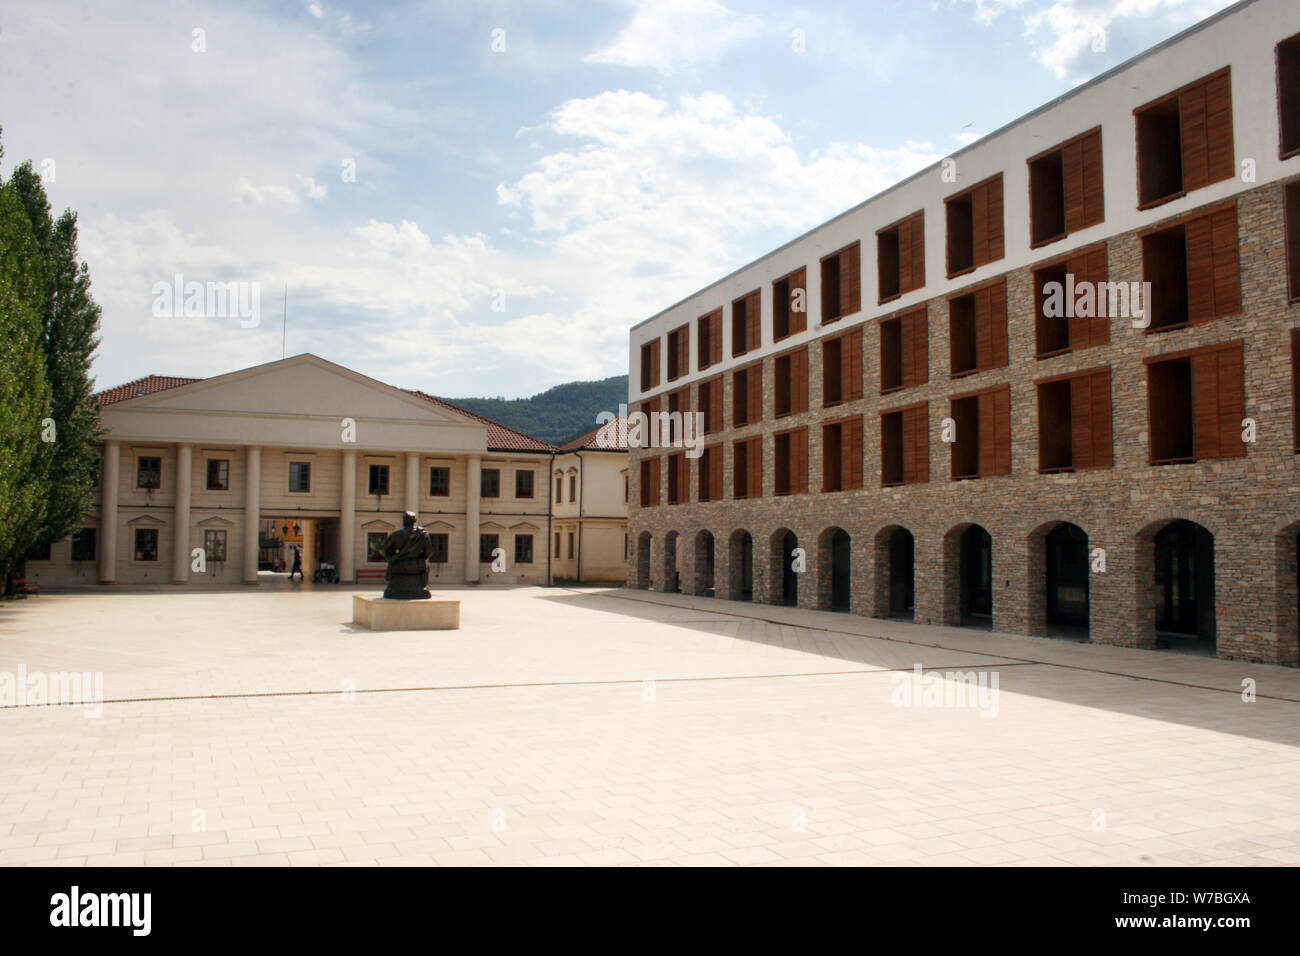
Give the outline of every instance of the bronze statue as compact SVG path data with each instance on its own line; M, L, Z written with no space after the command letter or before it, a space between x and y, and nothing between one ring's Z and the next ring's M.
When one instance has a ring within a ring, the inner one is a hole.
M428 577L428 563L433 555L432 544L427 532L416 523L418 515L406 511L403 516L403 527L389 534L385 539L380 549L387 561L385 599L414 600L431 597L431 592L427 589Z

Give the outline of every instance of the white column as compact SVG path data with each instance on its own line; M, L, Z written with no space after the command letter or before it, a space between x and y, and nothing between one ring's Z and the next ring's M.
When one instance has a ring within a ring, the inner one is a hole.
M118 526L118 497L120 478L120 442L107 440L104 445L103 460L100 477L102 496L99 536L99 578L101 583L113 583L116 579L117 534Z
M355 583L356 478L356 451L344 451L341 456L340 513L338 570L340 582L347 583Z
M466 582L479 582L479 540L481 473L481 459L478 454L467 455L466 466L466 511L465 576Z
M420 486L420 455L416 453L407 453L406 458L405 497L405 510L414 513L418 516L419 512Z
M260 521L261 448L257 446L249 446L245 453L245 483L243 573L244 583L258 584L258 572Z
M190 561L190 515L192 464L192 445L188 443L179 443L176 447L176 468L173 545L173 582L180 584L187 583Z

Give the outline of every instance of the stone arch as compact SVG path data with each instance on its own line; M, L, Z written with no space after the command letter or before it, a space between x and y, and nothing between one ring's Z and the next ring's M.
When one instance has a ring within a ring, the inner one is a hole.
M651 552L652 536L649 531L641 531L636 540L636 552L634 558L632 588L645 590L650 588L652 583L651 568Z
M1027 535L1027 629L1030 634L1088 637L1091 620L1090 536L1076 523L1061 519L1053 519L1040 524Z
M694 541L694 574L693 593L700 596L715 596L715 541L713 533L707 529L702 529L696 535Z
M781 527L772 533L769 540L769 603L774 605L797 606L799 575L793 568L794 550L799 547L798 537L792 529Z
M838 526L830 526L822 531L818 539L817 584L817 607L823 610L849 612L852 604L852 579L851 538L847 531Z
M1275 593L1277 598L1276 619L1276 638L1278 642L1275 659L1280 663L1295 666L1300 664L1300 518L1289 522L1276 533L1274 544Z
M1135 583L1137 590L1136 644L1142 647L1169 648L1213 652L1215 647L1217 602L1214 575L1215 531L1198 521L1179 515L1153 519L1140 528L1136 536Z
M915 538L909 528L897 523L892 523L880 528L873 541L875 574L874 602L874 616L912 619L915 609Z
M991 534L983 525L973 522L963 522L950 529L944 537L943 544L944 621L951 626L992 627L995 588L993 579L994 567L993 541Z
M659 590L663 593L676 593L680 592L678 573L678 544L681 536L675 529L665 533L661 556L659 582Z
M754 556L753 537L747 529L736 529L731 533L728 544L729 552L727 590L726 595L729 600L753 601L754 569Z

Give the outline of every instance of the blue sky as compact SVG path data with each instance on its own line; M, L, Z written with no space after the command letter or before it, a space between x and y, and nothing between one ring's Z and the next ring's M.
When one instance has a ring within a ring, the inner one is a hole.
M205 377L281 357L281 290L289 288L288 354L310 351L397 385L448 395L528 395L563 381L626 373L628 327L957 148L1230 4L1225 0L914 0L789 5L702 0L348 4L327 2L112 4L0 1L0 114L7 171L24 158L50 163L52 204L76 209L97 298L104 308L103 341L94 372L104 388L152 372ZM257 282L261 320L252 328L237 315L155 316L155 283Z

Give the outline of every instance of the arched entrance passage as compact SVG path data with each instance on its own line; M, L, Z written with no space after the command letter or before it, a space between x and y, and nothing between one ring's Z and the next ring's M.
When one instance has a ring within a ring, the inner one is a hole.
M776 605L797 606L798 574L794 569L795 551L798 547L798 539L793 531L783 528L773 533L770 540L770 595L769 603Z
M961 532L958 542L959 572L959 618L961 626L983 627L988 628L992 626L992 539L988 531L979 525L970 525Z
M714 566L714 537L710 531L702 530L695 536L694 549L694 591L696 595L713 597L715 593Z
M877 574L876 614L880 616L910 619L914 616L914 582L915 550L914 537L908 529L897 525L891 525L879 530L875 540L875 559Z
M639 589L648 589L652 586L651 575L651 545L652 537L649 531L644 531L637 536L633 583L633 587Z
M753 539L751 534L743 529L738 529L731 534L729 541L729 567L728 600L753 601Z
M677 546L680 535L675 531L669 531L664 539L661 566L659 580L662 593L676 593L680 590L679 585L677 558Z
M1192 521L1179 519L1168 523L1155 533L1152 542L1154 550L1154 595L1157 647L1207 652L1215 650L1215 596L1214 537L1207 529Z
M851 540L849 534L841 528L832 527L824 530L819 537L818 545L819 549L818 572L819 576L818 605L821 609L848 613L851 603L851 557L850 552Z
M1046 623L1049 629L1056 629L1064 632L1086 630L1090 624L1088 535L1075 524L1063 522L1050 529L1045 538L1045 559L1044 563Z

